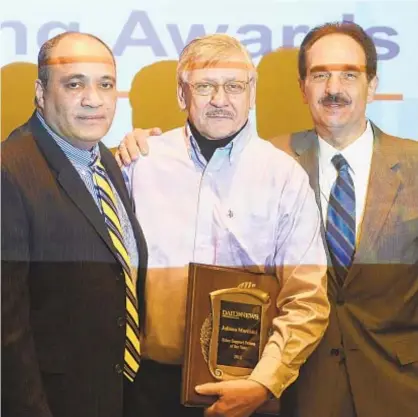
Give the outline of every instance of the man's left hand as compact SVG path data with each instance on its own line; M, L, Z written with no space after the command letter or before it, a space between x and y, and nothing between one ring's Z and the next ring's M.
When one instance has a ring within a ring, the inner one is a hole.
M232 380L213 383L207 383L202 385L196 386L195 390L199 394L204 395L219 396L218 400L211 406L205 410L204 417L250 417L268 398L269 390L265 387L257 382L250 380Z

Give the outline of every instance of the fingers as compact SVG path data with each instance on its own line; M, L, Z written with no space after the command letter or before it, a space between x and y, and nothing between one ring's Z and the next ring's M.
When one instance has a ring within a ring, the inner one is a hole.
M138 158L141 153L144 157L149 153L148 138L151 136L158 136L162 134L162 130L157 127L147 129L137 129L125 135L124 139L121 142L115 155L116 160L120 166L125 165L125 166L129 165Z
M162 134L162 130L161 129L157 127L152 127L154 128L149 129L149 132L150 136L158 136Z
M129 153L125 144L124 141L119 145L115 158L117 156L121 160L121 164L125 165L126 166L130 165L132 161L131 158L130 153Z
M219 412L219 404L220 400L218 400L215 402L210 406L204 409L204 417L220 417L221 415Z
M121 167L122 169L123 163L121 159L119 154L119 150L117 150L114 156L115 156L116 161L120 169Z
M195 387L195 390L198 394L203 395L216 395L220 396L221 394L222 388L221 383L207 383L205 384L199 385Z
M204 412L204 417L216 417L216 415L217 415L214 407L213 405L211 406L210 407L205 409Z
M122 148L128 153L131 160L136 160L139 156L140 150L137 143L137 134L135 129L134 131L129 133L126 135L121 143Z
M132 133L126 136L131 136L135 138L135 142L137 148L133 147L133 141L128 140L126 144L129 152L132 158L137 156L137 150L138 147L140 153L145 156L147 155L149 151L148 140L149 136L158 136L162 134L161 128L156 127L148 129L135 129Z

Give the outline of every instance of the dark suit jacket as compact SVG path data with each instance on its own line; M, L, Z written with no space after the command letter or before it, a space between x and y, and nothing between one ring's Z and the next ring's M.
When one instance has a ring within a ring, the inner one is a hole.
M374 147L368 193L359 242L353 264L343 286L339 286L331 267L328 274L328 291L331 304L330 323L323 340L304 366L295 384L285 394L283 399L285 410L289 404L293 415L299 417L334 417L334 401L343 385L341 367L341 362L345 361L352 392L352 396L358 417L416 417L418 413L418 142L387 136L373 125L374 137ZM321 207L318 178L317 136L312 130L285 137L276 138L272 141L275 145L296 156L309 175L319 207Z
M122 417L123 377L122 373L125 341L125 287L124 276L101 214L82 180L62 151L33 115L28 123L14 131L2 146L2 415L8 417ZM110 178L122 200L132 224L139 252L138 297L142 300L147 262L147 248L142 232L135 217L120 171L111 154L104 145L100 144L102 161Z

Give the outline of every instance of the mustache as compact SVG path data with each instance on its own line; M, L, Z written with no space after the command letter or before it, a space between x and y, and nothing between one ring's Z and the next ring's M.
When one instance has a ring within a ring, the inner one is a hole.
M351 104L351 100L345 97L342 94L338 93L336 94L328 94L323 97L319 100L319 103L323 105L327 105L336 104L347 105Z
M209 117L222 117L231 118L231 120L234 116L233 112L223 109L216 109L206 112L206 116Z

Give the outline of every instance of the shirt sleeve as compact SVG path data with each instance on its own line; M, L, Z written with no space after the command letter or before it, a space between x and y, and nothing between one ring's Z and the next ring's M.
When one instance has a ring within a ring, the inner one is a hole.
M321 231L321 220L317 204L306 173L295 161L293 167L289 172L280 203L276 237L275 271L281 287L277 301L278 315L273 321L273 332L266 345L261 358L249 378L267 387L275 397L280 397L282 393L297 377L301 366L317 346L327 327L330 308L327 296L326 285L327 261Z
M135 165L136 164L132 163L128 166L123 166L121 169L122 176L125 183L125 185L128 191L129 197L133 198L132 197L132 181L133 169Z

